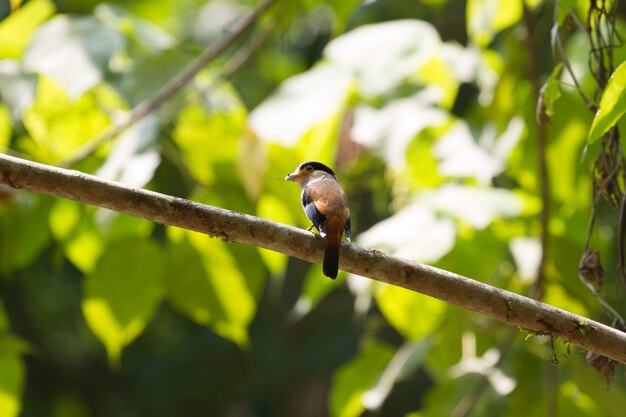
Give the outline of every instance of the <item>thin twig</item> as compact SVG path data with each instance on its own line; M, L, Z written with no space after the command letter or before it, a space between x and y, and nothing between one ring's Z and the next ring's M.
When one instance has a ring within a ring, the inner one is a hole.
M553 24L556 25L556 44L562 61L565 67L573 81L577 91L587 107L592 113L595 113L597 109L596 105L586 96L579 83L568 58L563 46L559 31L558 22L558 13L559 1L554 1L553 20ZM570 10L569 15L570 18L576 18L574 14Z
M261 218L129 186L76 171L53 167L0 154L0 183L18 189L37 192L101 207L162 224L207 234L231 242L247 244L275 251L310 262L321 263L324 250L324 239L301 229ZM550 305L448 271L344 242L341 247L340 268L348 272L431 296L538 334L544 334L578 345L619 362L626 363L626 333L603 324Z
M133 108L122 121L113 125L77 150L74 155L60 162L58 165L68 167L74 165L88 157L104 144L112 140L122 132L152 111L159 107L188 83L200 71L221 54L247 31L258 19L276 0L265 0L248 16L235 24L230 34L207 48L190 64L167 83L153 95Z
M565 67L573 81L576 90L581 97L584 102L586 106L594 115L597 110L597 106L589 99L582 89L580 85L574 72L570 62L564 50L560 36L557 30L556 39L556 44L562 61Z
M624 240L626 232L626 193L624 193L620 206L619 220L618 235L618 264L618 269L623 281L625 287L626 289L626 256L624 244Z
M537 138L539 165L540 191L543 207L540 215L541 233L541 243L542 253L537 270L537 276L533 285L529 290L529 297L538 300L542 297L543 289L545 282L545 268L547 256L549 211L549 196L547 163L545 156L545 126L535 121L534 125ZM534 93L535 103L538 103L540 91L538 61L536 54L536 46L532 30L530 11L523 1L524 21L527 32L527 38L529 57L529 72ZM453 417L465 417L469 415L484 391L489 386L488 375L482 375L480 379L467 391L457 405L452 414ZM510 330L503 339L498 348L499 358L494 368L499 366L507 356L512 346L516 333Z
M163 122L169 122L185 107L194 104L197 98L209 96L221 85L232 78L237 71L243 66L262 43L270 33L270 28L262 31L256 36L251 36L249 41L236 52L227 62L218 74L211 80L210 84L201 89L194 91L193 101L182 104L168 112L162 119Z
M537 277L530 292L530 296L536 299L540 299L546 279L545 268L548 256L549 236L550 201L549 176L546 157L546 132L545 125L535 122L533 125L537 142L537 155L539 168L540 190L540 195L542 203L542 209L540 213L540 219L541 235L540 240L542 253L537 270ZM531 13L526 3L527 2L523 2L523 18L527 33L526 37L528 53L528 68L530 80L533 88L533 95L536 103L538 103L541 89L539 67L537 53L537 47L532 28L532 20Z

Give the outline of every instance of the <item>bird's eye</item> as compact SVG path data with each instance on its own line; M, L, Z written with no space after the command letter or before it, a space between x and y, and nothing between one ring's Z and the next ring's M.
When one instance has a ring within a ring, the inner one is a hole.
M313 167L311 165L307 165L306 167L305 165L305 171L309 172L312 171L313 171Z

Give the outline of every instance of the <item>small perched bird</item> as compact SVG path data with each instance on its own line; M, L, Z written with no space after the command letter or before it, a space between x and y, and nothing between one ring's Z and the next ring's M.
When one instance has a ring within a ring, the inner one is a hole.
M347 198L337 179L333 170L320 162L308 161L300 164L294 172L286 176L285 180L296 182L302 189L301 202L306 215L312 223L326 240L325 252L323 262L323 274L333 279L336 278L338 272L339 252L343 232L349 242L351 224Z

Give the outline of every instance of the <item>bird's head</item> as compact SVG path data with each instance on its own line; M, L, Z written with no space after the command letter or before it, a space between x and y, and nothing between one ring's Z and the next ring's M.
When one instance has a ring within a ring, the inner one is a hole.
M313 161L308 161L300 164L293 173L286 176L284 180L293 181L302 187L306 186L310 182L314 180L323 178L325 176L335 178L335 174L333 170L327 166L319 162Z

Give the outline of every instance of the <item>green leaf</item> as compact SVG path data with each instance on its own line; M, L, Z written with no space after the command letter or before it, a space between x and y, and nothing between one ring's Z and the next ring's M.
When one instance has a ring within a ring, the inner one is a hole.
M139 336L153 315L163 295L161 252L155 244L148 240L127 239L110 245L100 259L94 272L86 278L84 286L85 290L82 306L88 325L94 333L105 345L111 365L119 366L122 349Z
M35 99L35 95L37 80L33 75L25 73L20 62L16 60L7 59L5 60L0 60L0 94L4 103L9 107L11 114L14 119L21 118L25 110L31 106Z
M550 76L541 89L540 96L542 105L538 106L538 112L543 112L539 114L539 119L543 121L545 116L548 122L554 115L554 107L555 103L561 96L560 80L559 77L564 63L559 63L553 70Z
M63 86L72 98L78 97L102 80L105 73L108 69L109 60L124 44L124 39L120 34L105 27L91 16L75 17L60 15L47 22L38 29L24 55L24 66L27 70L47 75Z
M577 2L577 0L557 0L557 9L558 11L557 16L558 26L562 25L569 13Z
M50 212L49 220L50 228L54 237L62 246L66 256L79 270L85 274L91 274L94 270L98 260L104 249L105 245L103 237L98 231L93 221L93 209L88 209L82 204L67 200L58 200L54 204Z
M238 148L240 137L244 134L246 111L234 95L227 94L223 104L208 108L203 106L187 107L179 116L173 135L174 140L180 148L188 169L196 180L204 184L213 184L217 182L236 182L236 163L238 156Z
M183 52L181 48L173 48L158 51L152 54L147 55L133 56L133 60L126 65L131 66L123 73L119 80L115 80L119 91L123 92L123 96L130 105L136 105L151 96L176 75L191 62L193 56L188 53ZM150 74L149 78L145 74ZM196 83L198 79L196 76Z
M0 274L23 268L33 262L49 243L50 239L50 233L47 223L47 215L50 208L50 199L32 195L23 195L22 203L14 206L0 206Z
M332 0L330 1L325 1L320 3L329 5L333 10L335 14L334 32L337 34L342 32L347 25L350 17L354 11L357 6L361 3L359 0Z
M295 225L296 221L288 206L285 202L285 197L281 198L272 193L265 192L260 197L257 203L256 212L258 216L285 224ZM272 274L278 275L284 273L287 263L288 257L283 254L265 249L260 249L260 253L264 261L269 268Z
M446 310L446 303L428 296L390 285L385 285L376 296L377 302L383 314L394 328L408 340L418 340L430 334L438 327L443 316Z
M519 216L524 208L524 200L519 196L508 190L497 188L466 186L451 184L433 190L424 191L419 198L420 203L424 204L436 211L445 213L466 223L476 229L484 229L494 220Z
M379 249L386 252L392 253L398 256L430 263L437 261L454 247L456 235L456 228L452 220L438 216L437 212L418 202L406 207L389 217L376 224L359 235L357 239L358 243L364 246ZM415 230L420 230L419 234L415 234Z
M0 417L16 417L20 414L22 394L25 377L25 367L21 357L23 349L19 341L14 340L14 337L9 334L9 325L7 316L1 298L0 301L0 405Z
M497 0L469 0L467 4L467 12L466 21L469 38L476 44L481 47L486 47L493 39L498 32L516 23L521 19L523 9L522 4L522 0L503 1Z
M285 146L292 146L306 133L319 124L337 114L344 104L348 95L351 82L351 77L349 73L339 66L330 64L320 64L308 71L290 78L281 85L278 90L251 112L248 122L258 136L267 141L279 143Z
M356 90L360 95L371 98L391 93L427 64L439 51L441 47L441 39L436 29L429 22L406 19L374 24L364 25L332 40L325 48L324 55L330 62L344 72L352 75L356 82Z
M617 389L607 388L606 382L598 371L582 361L571 361L571 379L575 386L577 391L581 392L594 402L594 406L603 411L607 416L614 417L619 417L623 415L623 412L626 407L626 395L623 389ZM616 386L619 383L615 381Z
M46 162L54 162L68 156L84 143L106 128L110 123L110 119L103 109L104 106L119 107L119 99L113 91L104 87L99 87L75 100L71 100L63 89L48 78L42 77L40 80L35 103L25 111L23 122L30 136L19 142L21 149L29 153L36 159Z
M9 145L11 137L12 131L12 123L8 108L4 104L0 102L0 152L4 152Z
M173 228L168 228L170 243L166 258L166 269L165 280L168 296L173 305L197 323L211 327L218 334L244 347L248 345L247 329L253 318L256 308L255 295L238 266L236 260L223 242L205 235Z
M371 341L364 345L360 352L349 362L338 370L333 380L332 389L330 400L331 414L334 417L359 417L365 409L362 399L364 393L375 385L387 365L393 356L393 350L390 346L375 341Z
M19 353L12 349L7 336L0 335L0 371L0 417L16 417L20 415L22 393L24 385L25 375L25 367Z
M66 256L77 268L85 274L91 274L95 269L97 262L105 248L107 242L132 238L148 238L154 227L153 223L130 216L123 215L105 209L89 207L82 204L67 200L57 200L51 209L49 219L50 228L54 237L62 246Z
M38 27L51 16L54 14L55 6L53 2L49 0L34 0L28 2L22 7L16 10L6 19L0 23L0 58L19 58L22 54L26 46L29 42L34 31Z
M626 62L623 62L614 72L611 76L608 82L600 102L599 108L594 118L588 137L588 143L591 144L595 142L605 133L619 121L626 111Z
M135 123L118 137L106 161L97 172L97 176L121 182L128 186L143 187L151 180L161 160L159 147L155 143L158 131L158 120L155 113L151 113Z
M412 96L393 100L380 109L370 106L357 106L354 116L354 122L351 133L354 140L379 154L394 170L400 169L406 165L407 150L412 140L425 128L443 125L448 119L447 113L440 109L434 108L432 101L427 95L418 93Z
M428 86L434 86L438 87L441 93L441 97L438 99L438 103L443 109L451 110L454 104L459 86L459 82L450 66L439 57L434 57L419 70L419 78L422 83Z
M139 55L151 54L162 50L172 48L176 40L159 27L131 13L126 9L118 5L105 3L98 3L94 10L94 16L105 25L110 28L125 35L130 44L129 47L133 46L137 49L128 51L132 57Z

